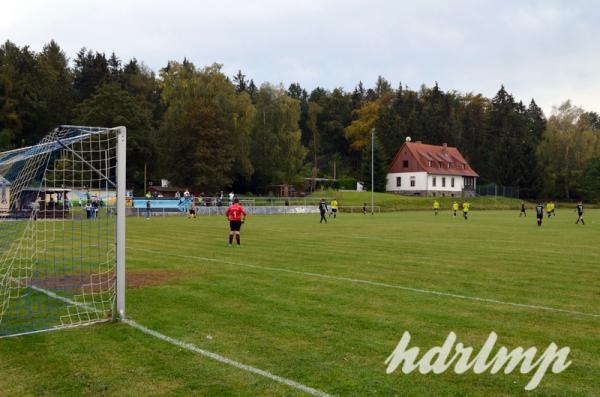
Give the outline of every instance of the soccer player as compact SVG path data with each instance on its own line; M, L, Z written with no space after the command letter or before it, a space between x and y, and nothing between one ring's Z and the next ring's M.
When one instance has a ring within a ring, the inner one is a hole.
M555 217L556 216L555 211L555 204L552 200L551 202L551 212L553 217Z
M579 201L579 202L576 207L576 209L578 213L578 218L576 222L577 225L581 220L582 225L585 225L583 217L584 211L584 207L582 201Z
M436 200L434 200L433 207L435 216L437 216L438 215L440 206L438 201Z
M463 215L465 220L468 220L468 216L469 210L470 205L466 199L462 206L463 208Z
M326 220L325 214L327 213L328 209L324 199L321 199L319 205L319 209L321 217L320 219L320 223L322 223L324 220L326 224L327 222L327 218Z
M537 207L536 205L536 210L537 224L539 228L542 224L543 217L544 213L544 207L541 202L538 202Z
M454 201L453 206L452 204L453 216L456 217L457 215L457 213L459 209L459 206L457 201Z
M364 203L363 204L362 210L364 215L368 214L367 213L367 204L366 202Z
M521 206L519 217L523 216L526 217L526 209L524 201L523 203L522 201Z
M192 200L189 207L188 214L188 218L196 218L196 214L197 210L195 203L195 199L192 199Z
M245 222L246 215L247 215L244 209L239 203L239 199L237 197L233 199L233 204L226 210L225 215L229 221L230 225L229 245L231 248L233 240L233 236L235 235L238 248L241 244L240 237L240 232L242 224Z
M148 221L151 215L151 203L150 199L147 199L146 202L146 218Z
M336 199L334 198L331 202L331 212L330 217L332 213L334 218L335 219L337 214L338 208L338 203Z
M550 218L552 215L552 205L550 200L546 205L546 210L548 218Z

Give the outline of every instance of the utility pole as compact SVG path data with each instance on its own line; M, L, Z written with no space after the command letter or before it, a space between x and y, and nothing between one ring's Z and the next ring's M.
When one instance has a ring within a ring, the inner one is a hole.
M144 166L144 196L146 195L147 191L147 164L145 161Z
M334 157L333 162L333 177L335 183L336 180L336 160Z
M371 214L374 215L374 136L375 130L373 127L371 130Z

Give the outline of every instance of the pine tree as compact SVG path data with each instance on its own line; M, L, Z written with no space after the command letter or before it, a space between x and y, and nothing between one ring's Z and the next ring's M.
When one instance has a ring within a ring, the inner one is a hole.
M242 92L247 91L247 84L246 77L242 72L241 70L238 70L237 74L233 77L233 81L235 85L236 91L238 93Z

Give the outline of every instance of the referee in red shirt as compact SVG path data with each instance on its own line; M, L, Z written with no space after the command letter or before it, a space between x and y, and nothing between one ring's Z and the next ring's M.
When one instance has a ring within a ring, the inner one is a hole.
M236 196L233 201L233 203L226 211L225 215L229 221L230 225L229 246L232 246L233 238L234 234L236 237L236 241L238 246L240 246L240 234L241 226L245 221L246 213L243 207L239 204L239 200Z

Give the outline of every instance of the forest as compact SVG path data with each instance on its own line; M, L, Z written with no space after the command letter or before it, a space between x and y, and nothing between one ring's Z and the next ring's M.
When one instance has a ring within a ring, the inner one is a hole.
M383 191L388 163L407 136L431 144L446 144L458 147L480 177L478 183L518 187L523 198L583 199L597 202L600 198L600 117L598 113L575 106L567 98L556 98L558 105L551 114L546 116L534 100L524 103L511 95L509 88L501 85L493 99L478 93L443 90L436 82L413 89L401 84L395 87L381 75L372 85L359 81L353 89L316 87L311 89L295 83L256 82L241 71L228 77L220 64L196 65L188 60L165 62L165 66L156 72L135 58L123 60L114 53L108 55L83 47L72 59L52 40L39 53L6 40L0 47L0 151L34 144L57 125L126 126L128 131L128 186L139 193L143 190L145 169L149 180L168 179L174 184L209 193L230 188L239 193L266 194L274 184L293 184L301 187L308 178L336 178L340 187L351 187L356 180L370 182L371 132L374 128L375 190Z

